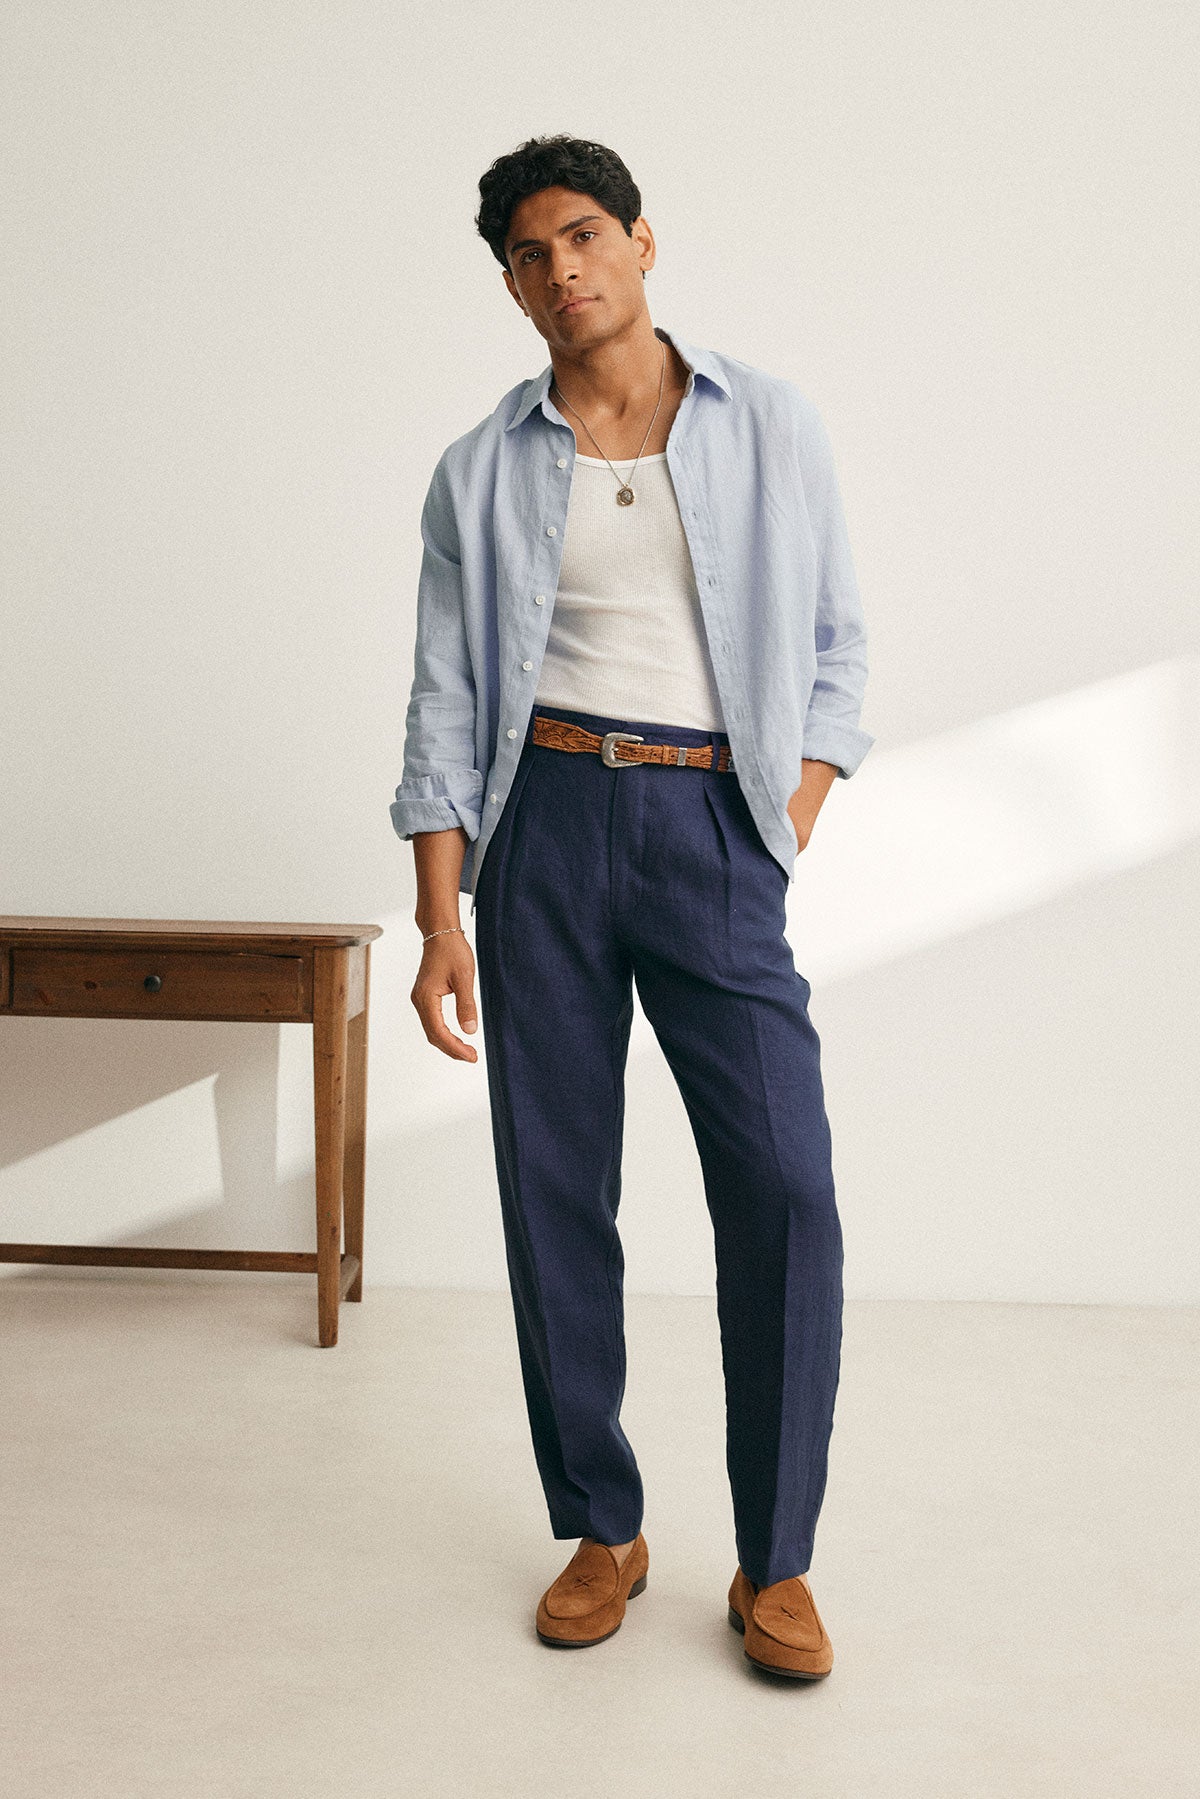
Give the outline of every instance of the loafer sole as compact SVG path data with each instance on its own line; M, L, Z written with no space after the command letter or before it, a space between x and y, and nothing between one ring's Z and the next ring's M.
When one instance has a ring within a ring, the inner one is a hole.
M816 1680L826 1678L829 1670L818 1672L809 1672L788 1668L765 1662L751 1654L745 1648L743 1654L753 1665L773 1674L795 1679ZM728 1606L728 1616L730 1624L744 1635L745 1631L745 1622L741 1615L733 1606Z
M592 1638L576 1638L568 1639L548 1636L535 1626L536 1633L542 1642L557 1648L568 1648L587 1647L606 1640L619 1630L624 1620L623 1616L612 1629ZM625 1598L630 1599L644 1590L647 1584L647 1576L644 1574L632 1584Z

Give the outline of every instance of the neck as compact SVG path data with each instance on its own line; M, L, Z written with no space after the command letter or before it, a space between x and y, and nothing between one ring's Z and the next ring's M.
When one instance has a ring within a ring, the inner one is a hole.
M558 393L587 416L590 423L599 420L613 422L652 411L658 400L661 381L664 398L676 380L679 359L672 345L657 337L647 313L626 332L571 354L560 349L551 352L554 380Z

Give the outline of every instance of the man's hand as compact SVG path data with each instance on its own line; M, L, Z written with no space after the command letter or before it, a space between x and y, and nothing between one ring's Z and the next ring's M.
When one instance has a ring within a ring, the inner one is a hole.
M478 1051L451 1032L444 1021L442 1003L447 994L454 993L459 1026L472 1032L477 1028L474 994L475 962L469 941L461 929L453 928L459 917L459 889L469 838L463 826L413 834L413 840L418 899L413 920L426 943L411 997L428 1040L452 1059L478 1062Z
M443 1000L447 994L455 994L457 1020L461 1028L468 1031L477 1030L477 1019L474 992L475 960L467 936L451 929L444 934L434 936L426 943L411 997L427 1039L451 1058L478 1062L478 1049L453 1034L444 1021Z
M807 846L819 811L838 772L836 765L816 759L803 759L801 785L789 799L787 809L797 840L797 856Z

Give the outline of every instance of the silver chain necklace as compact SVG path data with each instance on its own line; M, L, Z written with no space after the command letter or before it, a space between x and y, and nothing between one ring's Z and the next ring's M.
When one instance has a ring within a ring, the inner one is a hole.
M662 364L658 402L639 451L625 481L602 450L586 422L565 398L555 379L552 384L558 391L563 401L581 422L602 457L608 464L618 482L617 503L624 506L631 505L635 499L635 493L630 483L661 407L665 375L665 341L662 347Z

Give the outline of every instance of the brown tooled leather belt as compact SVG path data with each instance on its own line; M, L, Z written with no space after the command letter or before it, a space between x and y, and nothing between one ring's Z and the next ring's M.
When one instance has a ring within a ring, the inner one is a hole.
M588 751L599 754L608 767L619 767L629 763L653 763L668 766L713 767L713 745L686 746L663 743L646 742L639 734L615 731L600 736L568 721L550 718L539 714L534 719L532 741L537 744L568 751ZM729 744L723 744L718 747L717 771L722 772L734 770Z

